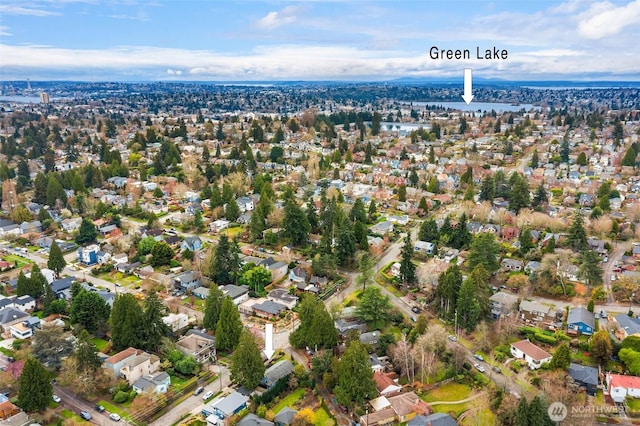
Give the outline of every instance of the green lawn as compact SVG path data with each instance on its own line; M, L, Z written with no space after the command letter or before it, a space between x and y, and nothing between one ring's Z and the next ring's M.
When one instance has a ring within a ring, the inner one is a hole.
M8 262L14 263L17 262L17 267L21 267L25 265L33 263L22 257L12 254L7 254L9 255L5 255L2 259Z
M306 392L306 389L299 388L293 392L283 399L272 408L272 411L276 414L285 407L293 407L294 403L303 397Z
M457 383L449 383L429 391L423 396L423 400L427 402L442 401L457 401L470 397L472 391L470 387L466 385ZM451 405L447 405L447 407L452 407Z
M105 340L98 338L93 338L92 341L98 350L98 351L103 352L106 347L108 346L109 342Z
M84 420L78 415L72 411L68 409L63 409L61 412L61 416L65 418L66 419L71 419L74 421L74 425L77 422L84 422Z
M494 413L492 413L490 409L485 408L477 412L470 413L470 415L465 417L461 424L464 425L489 425L496 424L496 418Z
M130 416L128 412L118 407L112 403L104 400L99 400L98 404L104 407L106 411L110 413L114 413L118 414L124 419L130 419Z
M315 426L333 426L335 425L335 421L331 418L328 412L321 406L316 412L315 410Z

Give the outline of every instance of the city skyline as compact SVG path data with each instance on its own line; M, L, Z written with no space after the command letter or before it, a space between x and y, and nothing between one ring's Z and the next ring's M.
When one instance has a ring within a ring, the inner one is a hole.
M462 68L472 67L476 78L511 80L640 80L636 42L640 33L640 0L615 1L517 2L499 1L483 3L464 1L448 2L332 1L259 1L212 3L201 1L143 1L105 2L90 0L34 0L27 2L7 0L0 7L0 80L30 80L144 81L149 80L214 81L327 80L354 81L381 81L402 78L461 78ZM439 49L467 49L473 53L470 59L432 59L429 52L434 45ZM475 52L494 48L508 50L508 59L476 59Z

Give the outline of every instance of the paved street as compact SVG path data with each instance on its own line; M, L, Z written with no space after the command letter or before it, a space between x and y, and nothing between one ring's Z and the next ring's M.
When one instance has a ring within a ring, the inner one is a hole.
M81 411L86 411L93 417L89 422L96 425L104 426L113 424L114 422L108 418L109 413L100 413L95 410L95 405L88 402L71 391L68 388L53 384L54 394L59 396L62 400L60 404L62 407L67 408L77 414Z

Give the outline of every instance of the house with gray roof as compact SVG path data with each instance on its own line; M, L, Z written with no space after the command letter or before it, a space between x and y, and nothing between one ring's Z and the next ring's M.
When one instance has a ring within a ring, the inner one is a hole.
M273 426L274 423L266 419L259 417L252 412L241 419L236 425L239 426Z
M231 284L226 285L218 287L225 295L230 297L234 303L237 305L249 299L249 291L248 287L244 286L238 286Z
M184 290L192 290L197 288L201 286L201 282L200 278L196 276L196 274L192 271L185 271L175 276L174 281L174 286L180 288Z
M12 306L8 306L0 310L0 326L5 330L7 330L9 326L19 323L26 320L30 315Z
M219 418L223 420L239 412L247 406L248 398L237 391L233 391L232 393L213 404L207 405L206 404L202 410L202 414L206 417L211 416L209 415L214 414Z
M143 393L150 394L161 394L166 393L171 382L170 377L166 372L159 372L154 374L141 377L133 383L132 388L139 394Z
M286 406L275 415L273 419L276 426L287 426L293 424L294 419L297 414L297 411L287 406Z
M268 389L272 388L276 383L279 380L289 375L294 372L294 367L292 363L288 360L284 360L279 362L278 362L267 369L263 378L260 383L264 387Z
M274 318L287 309L285 305L275 302L271 300L265 300L264 302L255 304L252 307L254 313L258 316L265 318Z
M377 345L380 336L380 332L377 330L370 332L365 332L360 334L359 339L361 343L373 346Z
M394 226L393 222L388 221L384 221L374 225L370 228L370 232L376 234L384 235L385 234L393 232Z
M522 300L519 306L519 311L522 319L535 322L548 321L554 321L554 313L555 309L551 306L545 305L536 301Z
M640 335L640 319L630 317L626 314L619 314L614 317L614 319L618 324L623 332L624 338L633 335Z
M500 291L489 297L492 317L495 319L508 315L512 312L517 308L518 297L512 294Z
M597 390L598 382L598 369L594 367L579 365L580 364L571 363L568 370L568 373L575 383L584 388L585 388L588 395L595 396Z
M568 333L578 334L593 335L595 328L595 319L594 314L583 307L577 307L569 310L567 321Z
M407 426L457 426L456 420L452 418L450 414L444 413L435 413L427 416L419 415L410 420L407 424Z
M209 295L209 288L208 288L201 286L193 290L192 291L192 295L199 298L204 300L205 298L206 300Z
M267 297L268 299L286 306L290 310L294 308L298 302L299 298L297 296L289 294L289 292L284 289L280 288L276 288L270 292Z

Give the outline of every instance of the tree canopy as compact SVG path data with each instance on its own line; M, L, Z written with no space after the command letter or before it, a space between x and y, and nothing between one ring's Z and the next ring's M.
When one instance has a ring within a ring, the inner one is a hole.
M234 352L231 359L231 376L232 380L249 390L255 389L263 378L266 370L257 344L254 336L248 330L243 329L240 336L238 347Z

